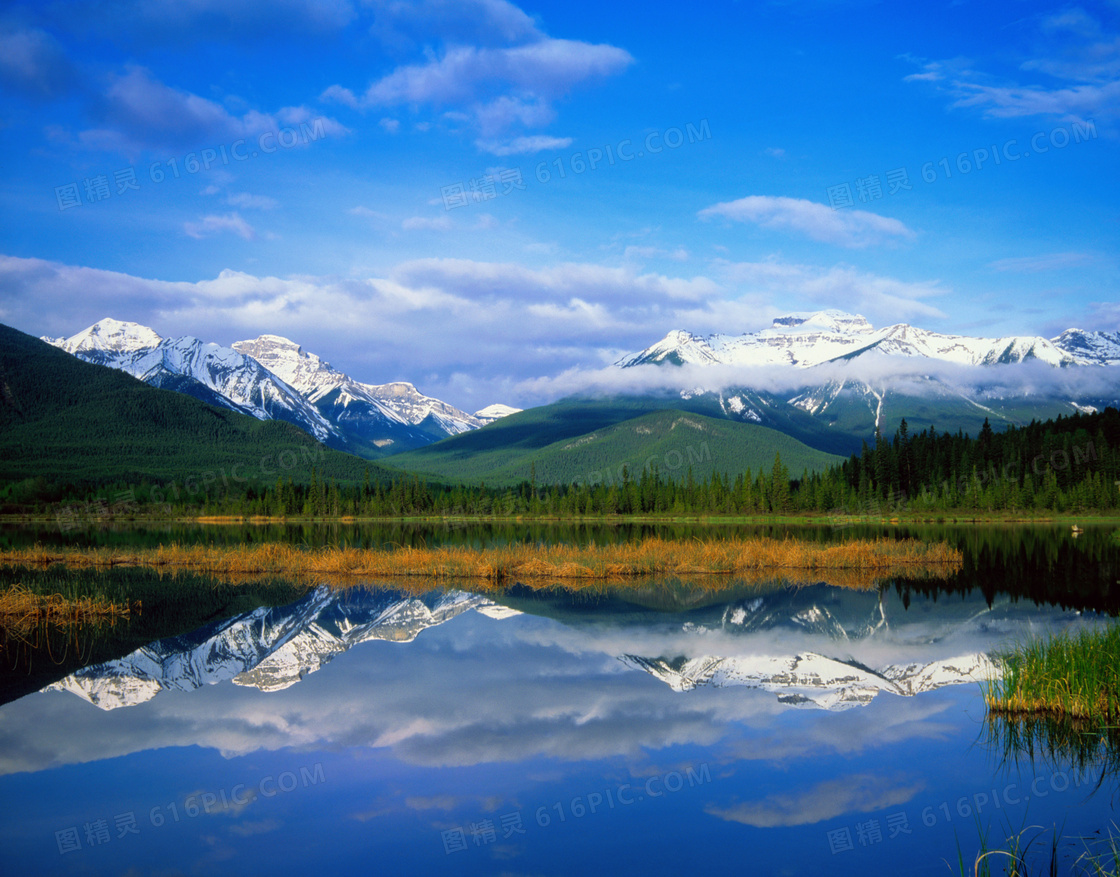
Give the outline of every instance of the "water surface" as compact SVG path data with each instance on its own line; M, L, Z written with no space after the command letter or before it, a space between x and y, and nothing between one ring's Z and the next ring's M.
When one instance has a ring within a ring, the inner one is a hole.
M983 831L996 843L1029 825L1058 826L1066 837L1088 836L1114 821L1117 785L1100 760L1077 766L1060 753L1018 757L990 738L979 686L991 649L1031 634L1103 624L1095 609L1115 610L1103 582L1118 569L1106 530L1075 540L1057 530L944 529L966 549L965 570L939 583L892 580L868 592L821 584L791 589L778 582L713 593L670 582L605 592L536 591L521 587L489 597L472 593L468 585L407 592L377 581L344 591L323 587L167 632L141 645L112 634L94 663L63 667L39 687L0 706L0 841L7 874L245 873L305 874L309 869L404 874L714 873L945 874L960 847L970 860ZM1066 862L1080 851L1066 841ZM473 539L510 538L480 531Z

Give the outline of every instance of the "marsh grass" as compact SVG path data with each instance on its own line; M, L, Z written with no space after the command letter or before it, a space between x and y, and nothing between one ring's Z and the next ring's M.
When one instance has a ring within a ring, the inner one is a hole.
M998 755L1003 764L1045 764L1057 769L1074 771L1079 777L1078 785L1099 774L1092 782L1098 788L1120 777L1120 727L1095 723L1087 720L1045 715L1014 715L989 712L986 724L987 734L986 747Z
M1035 875L1075 875L1079 877L1118 877L1120 873L1120 835L1114 822L1105 836L1097 831L1098 837L1067 838L1055 827L1051 834L1041 826L1028 826L1016 832L1010 830L1003 845L997 848L989 847L984 831L978 824L980 847L971 868L967 867L958 839L958 867L961 877L991 877L1002 874L1008 877L1031 877ZM1063 845L1073 848L1068 851L1062 849ZM1080 851L1074 860L1073 854Z
M1001 675L988 682L985 698L990 713L1007 716L1033 716L1084 721L1098 728L1120 723L1120 625L1114 623L1103 629L1083 630L1076 634L1062 633L1047 638L1031 640L993 655Z
M513 583L564 583L621 582L665 576L716 581L712 584L722 588L730 576L753 580L784 578L796 583L824 574L851 574L863 587L889 576L944 576L962 568L962 553L944 543L926 543L916 540L856 540L834 544L768 538L676 541L652 538L640 542L604 545L522 544L476 548L461 546L372 548L332 547L309 549L278 543L233 546L177 545L132 549L78 548L25 548L0 551L0 564L44 567L60 563L69 568L138 566L171 572L185 571L228 576L279 576L301 580L404 579L415 577L436 581L455 580L500 587Z
M40 594L21 583L15 583L0 593L0 626L10 634L23 635L43 627L66 628L113 623L141 611L141 602L123 600L118 602L95 596L70 596L59 593Z

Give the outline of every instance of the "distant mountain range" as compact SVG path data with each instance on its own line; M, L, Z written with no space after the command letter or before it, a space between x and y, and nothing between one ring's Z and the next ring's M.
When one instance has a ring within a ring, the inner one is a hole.
M780 316L769 329L740 335L699 336L676 330L645 349L618 359L608 376L609 391L575 396L525 411L497 404L471 414L423 394L411 383L368 384L358 381L286 338L267 334L226 347L189 337L165 338L138 324L105 319L70 338L44 339L86 361L122 370L148 383L258 418L288 421L333 448L369 458L392 458L392 467L448 480L502 486L537 478L539 483L610 482L654 465L671 479L768 467L778 452L793 474L820 469L858 450L880 430L889 437L905 417L912 433L927 428L976 434L986 419L996 428L1120 405L1120 334L1069 329L1057 337L1013 336L994 339L940 334L901 323L876 330L863 316L828 310Z
M768 329L740 335L698 336L679 330L668 333L661 341L615 362L620 370L649 365L692 367L688 377L698 384L680 392L681 398L712 397L729 418L771 425L787 405L798 409L838 433L869 439L877 428L890 435L904 417L912 430L931 426L974 433L986 417L996 426L1023 423L1117 404L1120 399L1120 332L1087 332L1073 328L1050 340L1037 335L987 338L940 334L901 323L875 330L864 317L835 310L780 316ZM1077 371L1081 379L1039 378L1039 367L1057 372Z
M475 429L519 409L494 404L473 415L420 393L411 383L400 382L378 385L360 383L288 339L274 335L262 335L252 341L240 341L227 348L192 337L164 338L151 329L134 323L105 318L72 337L41 339L83 360L123 371L153 386L185 393L205 402L265 420L280 420L292 423L329 446L370 458L423 446L446 437Z
M680 693L701 686L743 686L771 691L783 705L841 710L868 704L880 691L908 697L947 685L981 681L993 667L982 652L933 658L944 649L936 644L953 637L992 638L1036 617L1037 608L1009 602L988 607L981 601L950 613L931 627L927 614L875 593L847 592L823 585L792 590L781 588L692 611L682 618L630 605L628 614L604 627L596 616L569 609L562 623L595 641L616 642L629 630L670 634L678 646L682 635L695 640L695 657L616 655L623 664L649 673ZM43 690L70 692L105 710L138 705L166 690L191 690L228 681L268 692L289 688L359 643L371 641L410 642L426 629L449 621L470 610L501 620L523 614L516 606L548 611L550 604L533 595L506 605L469 592L451 591L412 596L391 590L344 591L322 586L288 607L258 609L179 636L156 641L118 660L87 667ZM774 654L773 636L756 642L752 637L779 632L814 646ZM854 645L873 642L879 659L873 668L850 656ZM706 643L716 638L738 653L719 657L705 652ZM929 658L911 659L916 643Z
M1050 340L1037 336L1011 336L994 339L940 334L901 323L875 330L864 317L833 309L812 313L792 314L775 319L770 328L753 333L701 337L679 330L670 332L661 341L616 363L620 368L653 363L714 365L719 364L752 367L781 365L806 368L868 356L915 357L967 366L1005 364L1037 360L1053 366L1089 365L1120 366L1120 333L1088 332L1073 328Z

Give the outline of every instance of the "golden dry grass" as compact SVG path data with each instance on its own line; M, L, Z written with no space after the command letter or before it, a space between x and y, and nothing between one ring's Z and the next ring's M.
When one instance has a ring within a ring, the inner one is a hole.
M43 625L59 628L66 628L114 622L118 619L129 617L132 611L140 611L140 603L116 603L93 597L69 598L60 594L44 595L36 594L22 584L15 584L0 594L0 627L10 633L21 634L29 632Z
M677 541L654 538L640 542L607 545L525 544L480 548L459 547L370 549L330 547L307 550L281 543L236 546L176 545L137 549L35 548L0 550L0 565L44 566L59 563L72 567L142 566L170 572L185 571L232 577L272 576L298 580L407 579L413 577L439 581L456 580L488 585L559 583L569 586L594 582L613 582L669 576L697 580L716 579L722 587L730 577L756 582L781 578L796 582L845 577L867 588L882 577L944 575L961 569L962 553L945 543L926 543L916 540L856 540L833 544L767 538Z

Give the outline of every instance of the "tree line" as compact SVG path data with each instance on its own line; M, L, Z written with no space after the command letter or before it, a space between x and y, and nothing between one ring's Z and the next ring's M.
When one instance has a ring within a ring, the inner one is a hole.
M654 464L634 474L624 468L620 477L609 482L540 485L534 477L513 487L435 484L405 473L385 480L367 470L361 484L339 482L313 467L306 484L281 476L267 486L251 483L235 494L232 490L199 492L159 506L169 513L318 517L485 516L584 516L716 514L747 515L814 513L876 516L893 513L1114 511L1120 504L1120 412L1111 407L1101 412L1075 415L995 432L986 419L976 437L927 429L912 435L904 419L891 438L879 434L844 462L821 472L792 476L777 453L771 466L758 472L716 473L694 479L691 468L679 478L668 477ZM131 499L142 513L147 505L144 485L134 490L105 495ZM108 511L128 511L108 504Z

